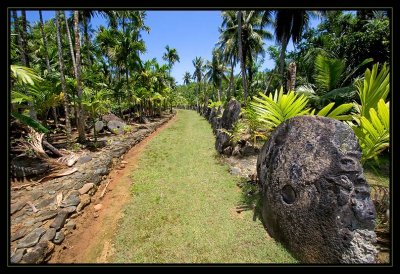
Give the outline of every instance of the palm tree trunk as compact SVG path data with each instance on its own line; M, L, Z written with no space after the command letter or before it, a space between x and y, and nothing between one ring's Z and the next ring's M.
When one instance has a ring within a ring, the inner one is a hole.
M281 84L283 87L284 83L284 78L285 80L284 72L285 58L286 48L288 43L288 39L284 39L284 40L281 45L280 62L279 72L282 78L281 80Z
M12 10L12 12L14 23L15 33L16 31L18 44L20 50L20 54L21 62L23 66L26 66L27 62L26 61L25 55L23 52L23 44L21 30L19 26L17 14L16 10Z
M289 75L287 83L287 87L288 91L291 91L295 89L296 75L296 64L295 62L291 62L288 67Z
M231 56L231 67L230 78L229 87L227 95L227 99L228 103L231 97L231 94L233 94L232 89L233 89L234 73L234 66L235 66L234 62L234 58L235 57Z
M22 30L21 35L22 33L22 39L23 53L25 56L26 63L25 64L26 67L29 67L30 65L28 53L27 38L27 26L26 15L26 11L24 10L21 11L22 17Z
M91 55L90 46L90 41L88 31L89 18L85 17L84 20L84 37L86 46L87 56L87 61L90 68L92 65Z
M81 65L80 46L79 23L79 13L78 11L74 11L74 27L75 37L76 69L75 67L77 84L78 106L77 121L78 136L78 141L82 143L86 141L85 128L83 111L82 106L80 100L82 96L82 86L80 77L81 69Z
M47 37L45 36L44 27L43 19L42 15L42 11L40 9L39 11L40 23L40 27L43 41L45 50L45 54L46 64L48 72L49 74L51 69L50 66L50 65L48 53L48 48Z
M242 76L242 80L244 96L244 104L246 103L247 95L248 95L247 88L246 79L245 62L243 54L242 35L242 12L240 11L239 10L237 14L238 26L238 41L239 57L241 65Z
M61 20L60 15L60 11L56 11L56 28L57 40L58 54L60 70L60 79L63 95L64 93L64 98L63 102L65 114L65 121L66 129L67 143L70 144L71 142L71 125L70 120L69 105L69 101L66 84L64 72L64 63L62 53L61 35L60 20Z
M63 10L63 14L65 19L67 33L68 41L69 43L71 56L74 70L74 76L76 76L76 67L77 69L76 63L74 51L73 46L71 35L69 27L67 18L64 11Z

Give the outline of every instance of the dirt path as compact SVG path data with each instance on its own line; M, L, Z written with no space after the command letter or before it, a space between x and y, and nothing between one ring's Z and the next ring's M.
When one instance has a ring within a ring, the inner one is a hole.
M161 132L172 125L178 118L175 116L169 121L143 140L124 155L123 160L127 162L123 169L116 168L110 172L108 178L110 181L105 194L101 200L100 196L106 184L102 184L101 187L92 198L92 203L88 207L84 209L82 215L76 219L76 229L69 235L66 238L61 246L57 246L49 262L50 263L106 263L108 257L113 251L111 243L111 239L117 229L118 220L123 216L123 209L131 196L130 188L132 181L130 178L132 172L137 166L137 159L146 147L149 141L151 140ZM100 203L102 207L97 213L93 206Z

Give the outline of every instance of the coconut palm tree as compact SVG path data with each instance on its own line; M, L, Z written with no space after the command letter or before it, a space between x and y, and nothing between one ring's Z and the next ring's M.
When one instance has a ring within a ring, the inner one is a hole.
M264 27L266 23L266 20L259 11L225 11L222 13L223 21L219 43L221 48L223 48L227 58L231 58L231 66L238 59L240 60L242 77L242 80L245 102L248 95L248 89L249 85L246 72L246 66L250 68L259 54L264 55L265 53L263 46L264 46L264 39L272 39L272 34L265 30Z
M82 107L81 102L82 94L81 71L81 63L80 42L79 19L79 11L75 10L74 13L74 21L75 43L75 50L76 58L75 56L76 66L75 70L76 74L75 77L77 82L77 86L78 106L77 121L78 137L78 141L82 143L86 141L85 128L84 116Z
M187 70L184 74L183 79L185 85L186 85L190 84L190 80L192 77L190 73L191 72L187 72Z
M66 134L67 138L67 142L70 143L71 141L71 125L70 120L69 101L66 84L65 78L64 67L64 63L62 51L61 36L61 29L60 24L61 20L60 11L56 11L56 23L57 41L58 55L59 61L60 79L62 91L64 95L63 98L63 102L65 113Z
M196 79L197 81L198 88L197 95L197 106L199 105L198 101L200 94L200 88L203 74L204 68L204 60L200 57L195 57L194 61L193 59L192 62L193 66L194 64L195 70L193 74L193 79Z
M169 74L171 71L172 67L176 62L180 62L180 59L176 49L174 48L170 48L168 44L165 48L166 50L166 51L163 56L162 59L168 62L169 70Z
M207 68L206 77L213 85L217 90L217 97L218 101L222 101L221 100L222 80L227 80L225 73L227 69L224 64L223 60L222 53L216 49L214 49L212 55L212 61L207 63L206 68Z

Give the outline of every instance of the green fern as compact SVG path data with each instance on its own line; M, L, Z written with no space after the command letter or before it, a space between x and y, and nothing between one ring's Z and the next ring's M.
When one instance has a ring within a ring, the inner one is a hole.
M339 84L341 79L342 79L345 68L345 62L340 59L335 59L326 57L322 55L317 55L315 62L315 69L316 73L315 76L315 80L318 86L325 92L330 91L336 88Z
M36 72L32 69L27 67L16 65L11 65L12 78L18 82L18 83L23 84L35 85L35 82L43 80L40 76L38 76Z
M292 117L301 115L308 114L310 109L306 107L308 100L305 95L299 95L292 91L287 94L283 94L283 90L282 86L279 92L276 90L274 95L271 94L267 96L260 92L259 95L262 98L254 97L251 104L258 116L258 119L269 129L275 128L284 121Z
M353 104L351 103L344 104L340 105L332 110L332 109L335 104L336 103L332 102L320 110L317 114L318 116L322 116L331 118L339 120L352 120L353 118L352 114L344 115L344 114L353 108ZM311 115L313 115L315 111L314 109L311 113Z
M363 163L367 160L373 158L377 158L378 154L389 147L390 133L389 103L385 103L383 99L379 99L377 106L377 110L373 108L369 108L369 117L361 116L359 120L360 126L354 126L353 129L355 133L359 140L360 146L362 150L362 158L361 160Z

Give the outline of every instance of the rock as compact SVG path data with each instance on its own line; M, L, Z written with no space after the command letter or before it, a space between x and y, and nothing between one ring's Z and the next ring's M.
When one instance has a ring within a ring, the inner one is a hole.
M54 249L54 244L50 242L39 242L35 247L28 250L27 250L26 254L22 257L22 262L32 264L38 264L43 262L48 254L50 254Z
M49 198L43 199L37 204L37 208L40 209L42 209L56 203L56 201L55 197L51 197Z
M99 168L95 170L94 174L97 175L104 175L108 174L108 168Z
M16 263L20 262L23 256L26 252L26 249L18 249L15 251L16 252L12 254L10 259L11 263Z
M92 160L92 157L89 155L83 155L85 156L81 156L77 161L77 164L83 164L88 162Z
M40 238L46 231L44 228L40 227L35 229L18 242L17 247L20 248L32 247L33 246L38 242Z
M237 167L231 167L230 169L230 173L233 175L240 175L241 171L241 169Z
M81 196L81 201L76 210L78 212L80 212L86 205L90 204L91 200L91 198L89 194L85 194Z
M40 239L40 242L45 241L52 241L54 238L56 234L56 229L54 228L49 228L45 233Z
M57 244L61 244L63 241L65 237L64 232L62 231L60 231L55 234L55 238L53 240L54 243Z
M95 185L92 183L87 183L83 185L82 188L81 187L78 191L80 195L81 193L81 195L86 193Z
M97 204L94 206L94 210L97 211L101 210L102 208L102 204Z
M232 156L240 157L241 155L240 150L240 146L238 145L236 145L233 150L232 152Z
M222 131L221 131L217 133L217 135L215 145L215 149L220 153L222 153L224 149L230 145L230 139L227 133Z
M104 115L102 116L102 120L107 123L110 121L114 120L115 121L124 122L121 118L111 113L110 114Z
M10 209L10 211L11 215L20 210L26 205L26 202L16 202L18 203L11 204Z
M234 99L231 99L228 104L222 115L221 122L221 127L226 129L228 130L232 130L234 123L236 123L239 118L239 117L241 110L241 103Z
M56 228L54 229L58 230L63 227L66 219L69 213L67 211L63 210L61 210L56 217L50 226L52 228Z
M218 134L217 133L221 127L221 117L217 117L217 116L213 118L211 122L212 127L213 131L214 134Z
M95 128L96 132L98 132L102 131L104 126L104 122L102 121L96 121L95 124Z
M262 212L263 220L270 235L284 244L302 263L374 263L377 250L373 244L376 236L374 231L375 209L370 197L369 187L363 175L363 171L360 161L361 153L358 142L352 129L342 122L328 118L316 116L299 116L290 119L281 124L271 135L269 139L264 145L257 159L257 173L263 189L262 194L263 203Z
M149 124L150 122L147 117L143 116L141 116L140 115L139 120L140 123Z
M77 206L80 202L79 192L75 190L74 190L70 192L62 202L61 205L61 207Z
M125 166L124 164L120 164L120 168L122 169L126 167Z
M257 155L259 151L259 149L253 146L250 142L246 141L244 145L240 149L240 154L245 157L248 156L253 155Z
M57 215L57 211L55 210L50 210L46 211L42 211L40 215L38 216L38 220L43 221L53 218Z
M224 155L229 156L231 155L233 150L231 146L227 146L229 147L224 148L223 153Z
M75 206L68 206L70 207L66 207L62 209L67 212L69 214L70 214L76 211L77 207Z
M212 123L213 118L217 115L217 111L215 107L213 107L210 112L208 119L209 123L213 124Z
M65 225L65 228L71 231L76 228L76 224L75 221L71 220Z
M122 134L124 133L123 128L127 125L123 122L117 121L116 120L112 120L107 123L107 126L110 131L115 134Z
M128 164L128 162L126 161L121 161L121 164Z
M12 243L14 241L22 238L27 234L28 230L26 227L21 227L23 228L20 228L15 232L11 235L11 239L10 239Z

